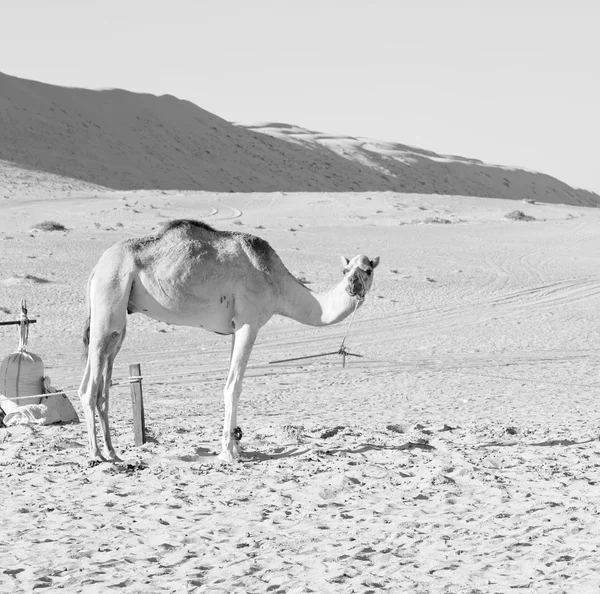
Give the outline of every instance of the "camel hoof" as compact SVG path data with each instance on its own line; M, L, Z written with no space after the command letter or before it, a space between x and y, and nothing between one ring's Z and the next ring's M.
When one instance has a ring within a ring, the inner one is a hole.
M112 462L116 463L123 462L123 461L114 451L110 451L105 457L106 462Z
M99 450L96 450L95 452L91 454L87 461L88 466L90 467L94 467L98 465L107 461L105 457L101 454Z
M225 463L232 464L240 461L239 459L239 455L236 456L235 453L233 453L227 450L226 450L224 451L223 451L218 455L218 459Z

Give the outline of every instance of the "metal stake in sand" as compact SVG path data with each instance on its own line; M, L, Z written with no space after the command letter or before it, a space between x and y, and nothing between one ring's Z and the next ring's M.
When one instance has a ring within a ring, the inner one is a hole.
M140 364L130 364L129 369L129 380L133 411L134 439L135 446L143 445L146 441L145 425L142 386L141 368Z
M15 321L1 321L0 326L9 325L23 325L24 329L28 332L28 325L31 324L36 323L37 319L29 319L27 316L26 300L22 298L21 303L21 315L19 320Z
M347 355L348 356L363 357L362 355L351 353L345 348L344 344L351 326L359 304L359 302L357 301L351 318L344 337L341 344L340 348L336 351L312 355L305 356L286 359L273 361L270 361L269 364L275 364L279 363L296 361L305 359L322 357L336 354L340 354L343 358L342 362L345 369Z

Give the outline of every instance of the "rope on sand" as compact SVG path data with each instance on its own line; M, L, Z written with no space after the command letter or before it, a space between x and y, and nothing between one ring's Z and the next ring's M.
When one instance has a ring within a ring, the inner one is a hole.
M56 392L50 392L41 394L20 396L18 397L9 397L3 396L3 400L16 401L34 398L45 398L55 396L63 396L69 393L77 392L77 389L69 389L65 390L61 390Z
M8 397L4 396L3 399L11 401L16 401L33 398L45 398L55 396L61 396L72 393L76 393L79 391L78 388L70 388L68 389L60 390L53 392L49 392L40 394L28 395L16 397ZM143 376L131 376L128 380L112 383L111 382L111 386L128 385L134 382L143 380Z
M558 384L573 387L595 389L599 388L597 384L593 384L566 382L561 382L554 380L550 380L546 381L537 379L531 379L498 374L489 374L467 371L471 366L467 365L463 366L458 365L455 365L441 368L443 371L451 373L459 373L476 377L483 377L487 378L514 381L524 383L535 383L549 385L556 385ZM407 368L419 367L418 363L405 362L394 360L369 358L367 355L364 359L365 362L378 363L384 363L389 365ZM561 363L564 361L545 361L545 363Z

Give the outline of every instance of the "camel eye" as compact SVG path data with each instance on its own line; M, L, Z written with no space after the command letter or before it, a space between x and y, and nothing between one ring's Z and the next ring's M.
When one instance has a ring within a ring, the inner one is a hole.
M367 276L371 276L372 272L372 270L367 270L366 272Z
M344 276L348 274L349 270L350 269L344 268L342 271L342 273Z

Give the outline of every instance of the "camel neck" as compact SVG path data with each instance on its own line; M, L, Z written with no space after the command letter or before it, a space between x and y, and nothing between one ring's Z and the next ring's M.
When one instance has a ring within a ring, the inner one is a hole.
M280 303L277 313L295 320L303 324L314 326L323 326L337 323L343 320L355 310L356 304L356 299L351 297L346 291L344 281L325 293L314 293L289 274L284 280L281 287Z

